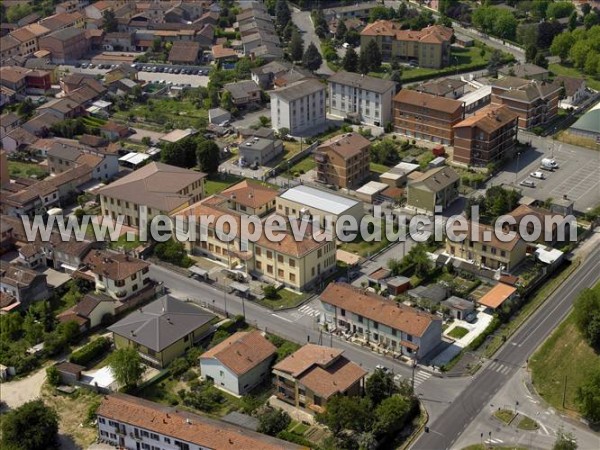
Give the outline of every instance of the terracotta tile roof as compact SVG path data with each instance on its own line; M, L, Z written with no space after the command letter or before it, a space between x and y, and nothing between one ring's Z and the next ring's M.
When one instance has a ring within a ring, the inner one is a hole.
M278 242L273 242L266 237L266 233L262 233L256 244L262 247L273 250L273 251L296 257L301 257L329 244L327 240L324 239L320 242L315 238L307 227L307 236L303 239L297 242L292 233L276 233L279 234L283 234L284 236L282 240ZM317 238L321 238L326 233L322 232L320 233L315 233Z
M236 57L238 56L236 52L232 49L225 47L222 45L214 45L212 48L212 53L214 58L218 60L219 59L227 58Z
M321 301L338 307L386 325L414 336L422 336L433 322L440 319L423 311L387 300L380 296L360 289L344 283L330 283L320 297Z
M266 360L274 356L276 352L276 347L262 335L260 331L256 330L251 332L238 332L216 346L201 355L201 359L210 359L215 358L222 364L234 372L238 376L246 373Z
M320 152L332 151L338 154L344 159L348 159L360 154L364 151L367 151L370 146L370 141L356 132L352 132L350 133L345 133L341 135L335 136L323 142L316 150Z
M95 274L102 275L112 280L123 280L150 266L150 264L140 259L131 257L127 255L108 252L106 251L95 250L88 253L83 261Z
M339 393L343 393L352 386L359 382L368 373L356 364L350 361L341 355L337 360L330 365L324 368L319 366L315 366L297 380L307 388L325 399L327 399L333 395Z
M97 415L135 426L203 447L214 449L241 450L270 450L297 449L306 448L220 421L190 413L124 394L112 394L104 397L102 402L97 411Z
M0 69L0 80L5 81L12 83L16 83L24 79L29 70L21 67L13 66L5 66Z
M272 369L288 373L294 377L298 377L315 365L322 366L326 366L342 355L344 350L312 344L306 344L298 350L275 365Z
M474 236L473 242L479 242L487 244L488 246L497 248L501 250L512 251L519 242L523 242L518 233L514 233L512 239L506 242L497 238L493 227L475 222L468 222L467 231L467 235L471 240L471 229L474 228Z
M76 161L77 164L87 164L90 168L94 168L103 161L103 157L101 156L92 154L84 153L77 158Z
M196 42L188 42L190 41L182 42L176 41L173 45L169 53L168 58L169 61L195 63L198 59L201 48L200 43Z
M245 180L228 188L221 192L220 196L231 198L241 205L252 208L258 208L271 202L274 201L278 194L278 191L272 188L263 185L259 182L249 180Z
M433 95L440 96L444 96L464 86L468 83L462 81L449 78L442 79L431 81L417 86L415 90Z
M8 293L3 291L0 291L0 308L5 308L11 305L17 301L15 297Z
M502 283L498 283L498 284L485 294L482 298L478 300L478 303L493 309L496 309L516 292L516 288Z
M405 30L401 29L400 24L386 20L380 20L366 26L360 35L367 36L388 36L392 37L396 40L405 41L420 41L428 43L443 43L451 40L453 33L453 29L438 25L432 25L419 30Z
M560 76L555 78L555 82L562 86L564 85L565 95L568 97L573 95L579 90L583 87L585 87L585 80L583 79L571 77L564 76Z
M37 279L42 276L35 271L19 265L10 263L4 261L0 261L0 277L3 283L18 288L27 287ZM43 276L44 280L46 277L44 274Z
M454 128L471 127L476 127L488 133L492 133L497 130L514 121L518 120L518 115L505 105L488 105L488 106L478 111L473 115L455 125Z
M402 89L394 98L394 102L408 104L414 106L421 107L452 114L463 107L462 102L444 97L436 96L407 89Z

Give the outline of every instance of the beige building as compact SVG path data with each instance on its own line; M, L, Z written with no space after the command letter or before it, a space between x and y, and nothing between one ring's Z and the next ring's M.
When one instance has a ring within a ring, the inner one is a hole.
M409 181L407 187L407 206L416 210L431 214L436 213L435 208L439 206L443 211L459 197L459 191L460 177L451 167L442 167L429 170L420 176Z
M322 143L315 151L315 160L317 164L317 180L322 183L326 184L333 185L339 188L357 188L370 174L369 165L370 157L369 153L370 149L370 141L357 133L354 132L336 136Z
M141 168L99 190L102 216L110 216L114 221L119 216L124 216L125 226L139 227L139 210L146 208L149 222L156 215L170 215L200 200L203 195L205 173L198 172L161 163L153 162Z

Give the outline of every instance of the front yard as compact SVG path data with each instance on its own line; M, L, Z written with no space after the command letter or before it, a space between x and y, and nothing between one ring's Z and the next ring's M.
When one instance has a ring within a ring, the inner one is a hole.
M300 294L285 288L277 290L276 298L270 299L266 297L262 299L256 300L256 304L257 303L270 309L274 310L278 310L286 308L292 308L297 306L303 302L307 298L307 294Z

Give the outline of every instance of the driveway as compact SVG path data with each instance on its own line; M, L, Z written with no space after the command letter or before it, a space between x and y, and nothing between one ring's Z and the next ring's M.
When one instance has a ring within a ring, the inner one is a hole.
M246 113L240 118L232 121L231 124L235 129L242 128L249 128L252 126L258 125L260 122L259 118L262 116L268 117L270 120L271 116L271 112L269 108L261 108L260 110L248 112ZM266 128L271 128L268 124Z
M320 40L315 32L312 20L310 16L310 11L301 11L296 8L292 8L292 21L300 30L302 34L304 42L304 46L305 50L312 42L317 48L322 55L320 44ZM328 65L323 57L323 62L320 68L316 72L317 74L329 76L335 73L328 67Z
M46 367L42 367L41 369L26 378L15 381L4 382L0 384L0 399L7 404L9 408L13 409L18 407L29 401L36 399L40 396L41 388L44 382L46 375Z
M158 143L159 139L163 137L166 133L157 132L144 129L140 128L131 128L134 130L134 134L128 137L130 140L138 142L142 141L144 137L149 137L154 143Z

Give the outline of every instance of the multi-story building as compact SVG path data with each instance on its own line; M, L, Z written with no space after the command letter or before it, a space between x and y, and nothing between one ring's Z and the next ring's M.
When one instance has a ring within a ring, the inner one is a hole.
M226 189L219 194L219 197L224 197L228 199L226 207L230 210L237 211L242 214L254 215L260 217L262 217L271 212L275 209L277 195L278 191L257 181L247 179Z
M518 127L524 129L529 129L536 126L541 126L550 121L558 114L558 109L559 99L562 87L559 83L551 83L535 80L528 80L509 76L493 82L491 101L492 105L505 105L518 115Z
M418 92L406 89L402 89L394 98L394 125L395 131L412 138L423 139L448 145L452 145L454 136L453 126L464 119L464 107L462 102L451 99Z
M170 215L202 199L205 174L198 172L161 163L153 162L141 168L99 190L102 214L116 220L118 216L123 216L126 225L135 227L139 226L140 210L145 208L147 212L148 223L156 215Z
M10 33L12 37L20 42L19 51L19 56L26 56L31 55L40 49L39 44L40 38L49 34L51 30L39 24L36 23L24 26Z
M290 135L300 135L313 134L324 127L326 123L326 86L316 79L307 79L292 83L283 88L270 93L271 99L271 119L272 127L277 131L284 128L289 130Z
M497 163L512 155L516 146L518 126L518 115L506 105L491 105L482 109L454 126L454 146L453 161L469 165L484 166L490 163Z
M306 344L294 353L278 363L273 367L274 383L276 390L276 395L279 399L296 407L312 412L320 413L325 411L327 401L334 395L338 394L346 396L359 396L363 393L364 378L368 372L343 356L344 350L312 344Z
M9 295L15 299L19 303L22 308L26 309L28 305L34 302L47 299L50 295L50 290L47 284L47 275L28 268L21 265L0 261L0 294Z
M326 184L333 185L340 188L355 188L370 175L369 166L369 161L370 141L357 133L353 132L336 136L322 143L315 151L315 160L317 164L317 181Z
M499 269L510 271L526 258L527 243L515 232L511 238L507 232L503 239L498 239L494 231L494 227L474 222L469 222L466 237L462 242L453 242L447 238L446 245L446 250L450 255L479 264L490 269L495 270ZM461 233L466 232L461 229Z
M436 213L435 207L441 207L442 211L452 204L459 196L459 192L460 176L450 167L441 167L432 169L424 173L418 178L414 178L409 181L407 187L407 207L430 214Z
M384 298L378 295L350 285L345 283L330 283L320 297L321 304L324 310L325 322L329 329L342 329L355 335L367 342L376 344L398 355L407 355L416 360L423 358L441 343L442 323L440 318L425 312Z
M355 122L384 127L392 121L392 99L396 92L396 83L392 81L349 72L339 71L328 79L328 108L331 115L351 120Z
M366 26L361 33L361 48L365 48L372 39L376 41L384 61L389 61L393 59L417 61L420 67L437 69L450 65L451 43L454 34L453 29L439 25L432 25L420 30L410 30L402 29L399 23L386 20L380 20Z
M118 393L104 396L97 412L98 440L107 441L113 446L125 449L180 450L215 449L242 450L252 449L271 450L300 450L304 447L225 422L212 419L204 415L193 414L176 407L170 407L125 394Z
M72 27L60 30L52 33L40 38L39 43L39 48L51 52L52 62L61 64L79 61L90 49L90 43L85 35L85 31L79 28Z

